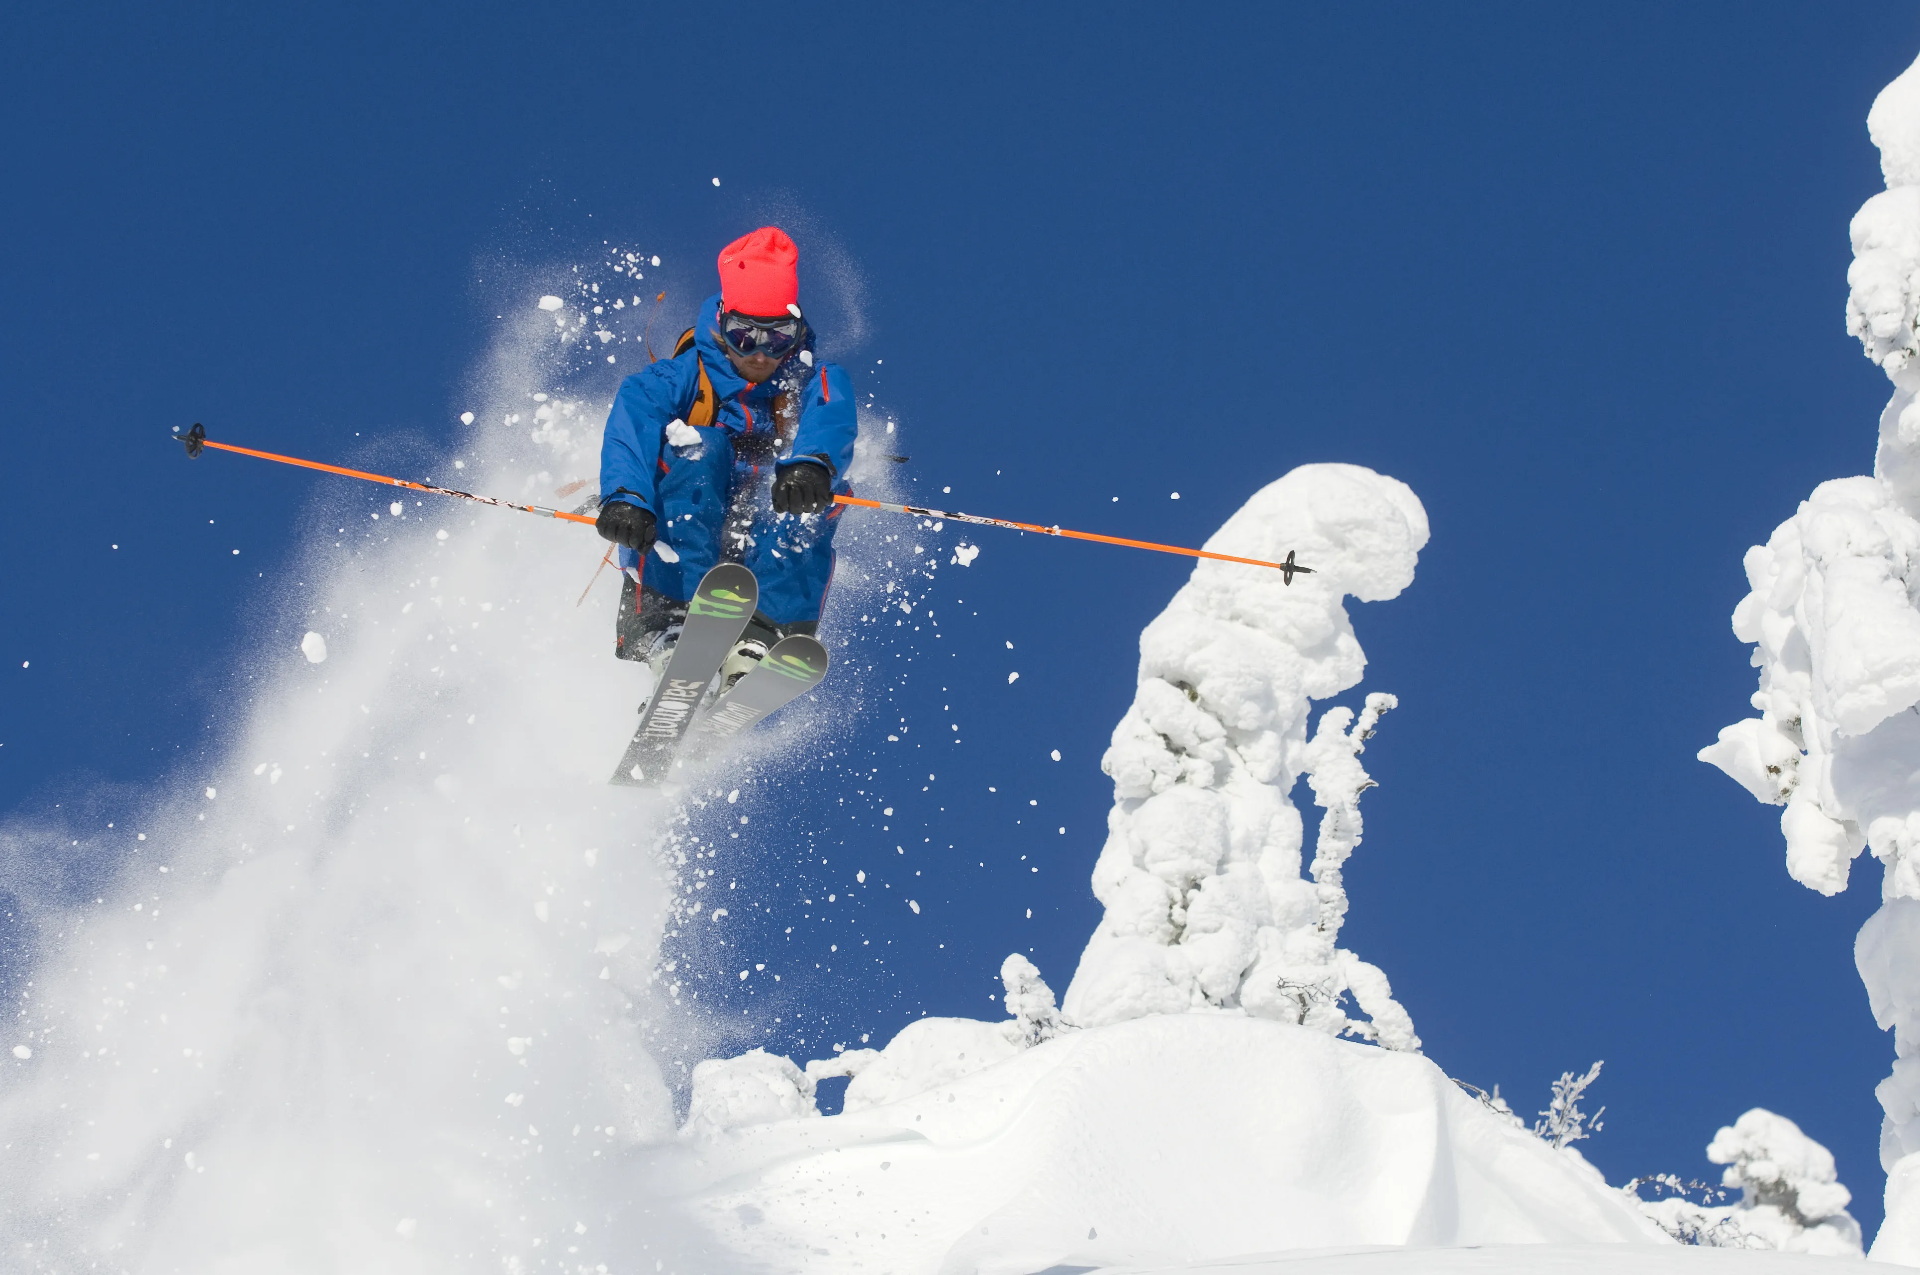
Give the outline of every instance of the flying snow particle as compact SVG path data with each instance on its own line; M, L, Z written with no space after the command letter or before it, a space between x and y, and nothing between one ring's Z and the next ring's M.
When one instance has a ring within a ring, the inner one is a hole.
M471 425L475 419L475 415L470 411L462 413L459 418L463 425Z
M740 971L738 976L741 981L747 980L749 976L749 972L745 970Z
M309 663L316 664L324 662L328 656L328 650L324 637L316 632L308 631L304 636L300 644L300 649Z
M856 872L856 881L864 885L866 879L866 875L863 869Z
M729 804L733 804L737 802L739 795L739 790L736 788L729 792L726 799Z
M890 807L883 808L883 815L890 817L894 814L894 808Z
M563 307L564 303L560 297L551 295L543 295L538 302L538 306L541 310L550 312L559 310Z
M1177 500L1181 498L1179 493L1176 491L1172 492L1170 498L1174 500Z
M210 786L205 789L205 795L208 800L212 800L216 799L217 793L216 789Z
M655 267L659 267L661 264L661 258L657 255L653 255L650 260L650 264Z
M717 176L712 179L712 184L715 188L721 186L721 181Z
M436 531L436 539L442 541L448 540L448 532L444 529L440 529Z
M1061 752L1057 749L1051 750L1051 759L1056 762L1061 761Z
M1008 684L1012 684L1013 682L1017 681L1020 675L1017 671L1009 672L1008 679Z
M390 504L389 511L391 516L398 517L402 515L404 510L403 502L396 501Z
M917 916L921 911L920 905L914 900L910 899L906 901L910 908Z
M13 1056L18 1059L25 1060L30 1059L32 1055L32 1049L25 1045L16 1045L12 1050Z
M524 1095L519 1093L509 1093L505 1098L506 1105L517 1107L523 1103L524 1099Z
M680 556L669 544L661 540L656 540L653 546L654 551L664 562L675 563L679 561Z
M811 367L815 364L812 351L803 349L800 352L799 356L804 365Z
M970 565L977 557L980 551L979 546L962 544L956 547L953 563L965 567Z
M412 1218L402 1218L396 1225L395 1230L397 1234L403 1238L412 1239L417 1230L417 1220Z

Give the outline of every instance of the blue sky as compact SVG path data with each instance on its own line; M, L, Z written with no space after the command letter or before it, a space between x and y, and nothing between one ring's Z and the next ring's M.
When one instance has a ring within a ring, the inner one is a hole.
M216 746L219 697L265 621L305 506L329 481L260 466L187 469L165 435L190 420L266 448L343 458L360 434L443 448L497 312L490 277L598 258L604 239L657 251L674 301L690 307L722 242L771 220L801 240L804 288L851 290L863 323L825 336L903 425L909 489L924 501L1174 543L1198 543L1254 489L1303 461L1356 461L1410 483L1435 531L1409 593L1354 610L1374 689L1402 697L1368 756L1367 840L1349 872L1348 944L1387 970L1437 1063L1533 1111L1558 1072L1603 1057L1607 1130L1585 1148L1614 1181L1659 1170L1706 1176L1705 1141L1753 1104L1783 1112L1834 1149L1869 1230L1880 1217L1875 1084L1892 1059L1851 966L1851 935L1877 901L1878 866L1860 863L1853 892L1825 901L1786 878L1775 815L1692 755L1746 709L1754 678L1726 618L1745 589L1739 561L1819 480L1867 470L1886 383L1842 331L1847 219L1881 183L1863 119L1874 94L1920 52L1920 15L1886 1L1852 4L1433 5L749 10L725 19L685 6L223 8L186 18L121 4L10 15L0 49L0 375L12 416L0 573L0 806L14 821L117 807ZM888 750L877 705L847 745L925 842L926 914L876 905L841 922L899 951L884 968L793 986L839 1040L926 1012L986 1014L1000 956L1023 948L1061 988L1098 913L1086 885L1111 793L1096 761L1131 692L1135 638L1186 575L1178 560L983 532L981 560L941 582L960 599L948 661L893 688L910 720L961 723L966 741L937 766ZM873 832L795 785L753 797L822 847L872 853ZM756 846L740 871L791 885L799 840Z

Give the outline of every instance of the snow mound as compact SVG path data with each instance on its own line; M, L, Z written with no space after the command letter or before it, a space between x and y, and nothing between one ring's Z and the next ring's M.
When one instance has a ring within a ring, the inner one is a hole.
M1340 867L1361 839L1358 794L1373 784L1356 758L1393 696L1369 695L1363 714L1334 708L1308 739L1310 700L1330 697L1358 683L1366 663L1342 602L1347 595L1370 601L1391 599L1409 584L1429 530L1423 507L1406 485L1355 465L1301 466L1257 493L1206 543L1210 550L1277 562L1292 552L1315 572L1287 583L1272 569L1202 560L1187 583L1142 634L1137 698L1115 730L1101 767L1114 781L1115 803L1092 885L1107 912L1081 959L1062 1009L1067 1022L1090 1027L1150 1014L1224 1008L1373 1038L1394 1048L1418 1050L1412 1021L1392 998L1385 974L1335 945L1346 906ZM1317 804L1325 808L1311 881L1302 877L1303 822L1287 795L1302 772L1310 776ZM1340 1002L1350 991L1372 1022L1348 1018Z
M657 1164L660 1181L723 1249L771 1269L803 1273L864 1269L961 1275L1223 1258L1235 1254L1348 1245L1661 1244L1667 1240L1575 1153L1556 1151L1465 1095L1425 1058L1332 1039L1318 1031L1233 1014L1146 1017L1062 1036L906 1099L826 1118L781 1121L701 1138Z

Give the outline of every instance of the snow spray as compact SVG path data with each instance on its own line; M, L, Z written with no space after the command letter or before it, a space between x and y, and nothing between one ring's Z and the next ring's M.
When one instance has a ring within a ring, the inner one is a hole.
M646 1156L675 1126L659 1040L699 1052L690 1024L658 1008L651 982L670 893L650 850L673 810L648 794L605 787L605 767L630 733L644 673L609 656L605 614L575 608L582 543L549 522L454 517L411 498L418 489L370 504L338 503L310 552L254 667L222 703L224 742L172 778L171 792L119 823L121 871L79 908L50 902L33 909L34 962L0 1043L0 1238L9 1271L93 1269L214 1272L726 1269L682 1246L639 1184ZM526 392L549 377L550 328L504 340L489 371L491 427L475 428L461 455L482 481L537 497L596 467L603 406ZM1 829L27 867L0 883L21 896L68 851L65 837Z

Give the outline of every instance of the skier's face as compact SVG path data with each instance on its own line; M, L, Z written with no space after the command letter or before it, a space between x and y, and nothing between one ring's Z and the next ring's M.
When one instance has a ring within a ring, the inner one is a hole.
M736 371L743 379L753 384L763 383L774 375L783 360L765 353L757 352L750 355L739 355L722 341L722 346Z

